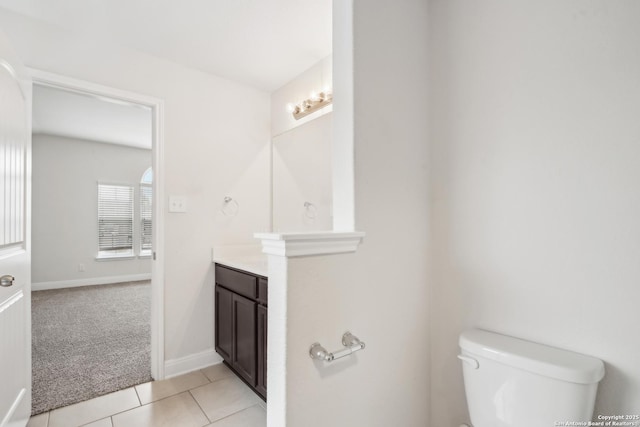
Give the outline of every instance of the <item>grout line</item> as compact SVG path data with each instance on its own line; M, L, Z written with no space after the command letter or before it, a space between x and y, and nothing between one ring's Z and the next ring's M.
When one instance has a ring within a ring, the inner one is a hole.
M139 402L139 406L142 406L142 402L137 389L134 385L133 388L136 394L137 398Z
M245 408L241 409L226 416L213 421L209 418L205 411L201 407L199 402L191 392L191 391L204 386L200 386L192 389L188 391L196 402L211 424L214 424L222 420L230 417L243 411L255 406L260 406L266 413L266 408L262 408L260 405L260 402L256 403ZM230 378L234 378L236 375L230 375L232 376L217 379L217 381L224 379ZM243 386L250 390L250 389L245 383L240 380ZM214 381L210 382L213 383Z
M212 422L212 424L214 424L218 422L233 416L251 408L255 406L259 406L258 402L257 404L251 405L245 408L239 410L221 418L217 419L217 420Z
M216 378L212 380L209 380L209 383L214 383L225 379L232 378L232 376L230 376L226 377Z
M199 371L208 381L210 383L212 382L210 378L205 374L204 369L199 369Z
M209 424L213 423L209 417L193 394L192 395L191 390L186 391L188 392L191 397L195 402L201 411L205 416L205 417L209 422Z
M181 390L173 389L169 395L153 400L153 392L149 402L143 404L138 393L138 397L142 406L144 406L157 402L182 394L191 390L197 388L209 385L211 382L207 376L203 372L199 372L208 382L194 387ZM161 382L165 383L179 377L173 377L165 380L151 381L156 383ZM195 373L202 370L196 370L198 371L193 371L187 374L182 375L187 375Z
M107 416L109 417L101 418L97 420L92 421L85 424L83 424L79 427L86 427L86 426L97 422L105 419L109 419L111 426L112 427L113 427L112 417L111 416Z
M225 365L221 363L228 371L229 369L229 375L225 376L222 376L218 378L210 379L207 375L203 373L210 383L212 383L225 379L230 378L237 377L237 374L228 367Z
M140 405L139 407L130 409L131 410L146 406L149 406L168 399L173 398L182 394L187 393L190 391L188 390L183 390L185 391L178 392L174 394L155 400L149 402L145 404Z
M113 414L107 416L107 417L101 418L97 420L92 421L88 424L107 418L111 418L112 427L113 425L113 417L120 414L134 410L142 407L147 405L145 405L139 404L137 407L133 407L128 409L113 413ZM122 389L124 390L119 390L121 391L128 390L126 389ZM140 404L140 401L139 397L138 396L138 400ZM135 391L135 387L130 388L134 388L134 392ZM137 390L136 392L136 397L137 395Z

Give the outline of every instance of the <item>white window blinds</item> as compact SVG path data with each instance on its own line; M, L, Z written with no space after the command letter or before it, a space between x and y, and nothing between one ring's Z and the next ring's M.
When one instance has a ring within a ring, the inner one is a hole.
M131 186L98 184L98 211L99 245L99 255L107 256L128 255L133 254L133 198L134 188Z
M152 248L152 186L144 184L140 184L140 235L141 239L140 244L140 255L147 255L151 254Z

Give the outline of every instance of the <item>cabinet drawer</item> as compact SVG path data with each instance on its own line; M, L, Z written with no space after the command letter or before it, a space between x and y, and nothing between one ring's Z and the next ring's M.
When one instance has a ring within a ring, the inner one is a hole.
M266 278L264 278L260 277L259 279L258 277L258 301L260 304L267 305L268 297L268 282Z
M249 298L256 299L257 295L257 277L216 264L215 269L215 282L220 285L232 291Z

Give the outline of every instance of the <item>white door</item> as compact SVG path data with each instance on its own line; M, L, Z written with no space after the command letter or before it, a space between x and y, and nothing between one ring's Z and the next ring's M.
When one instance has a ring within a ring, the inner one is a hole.
M15 58L4 34L0 34L0 427L22 427L26 425L31 409L31 312L30 243L30 166L31 114L31 83L25 69Z

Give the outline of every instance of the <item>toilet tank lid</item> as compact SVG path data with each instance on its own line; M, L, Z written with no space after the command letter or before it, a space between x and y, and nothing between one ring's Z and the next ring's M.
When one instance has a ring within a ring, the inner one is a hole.
M464 332L460 335L459 344L462 349L472 354L494 360L500 363L548 377L575 383L590 384L599 382L603 378L605 371L603 362L597 358L528 341L479 329L473 329Z

